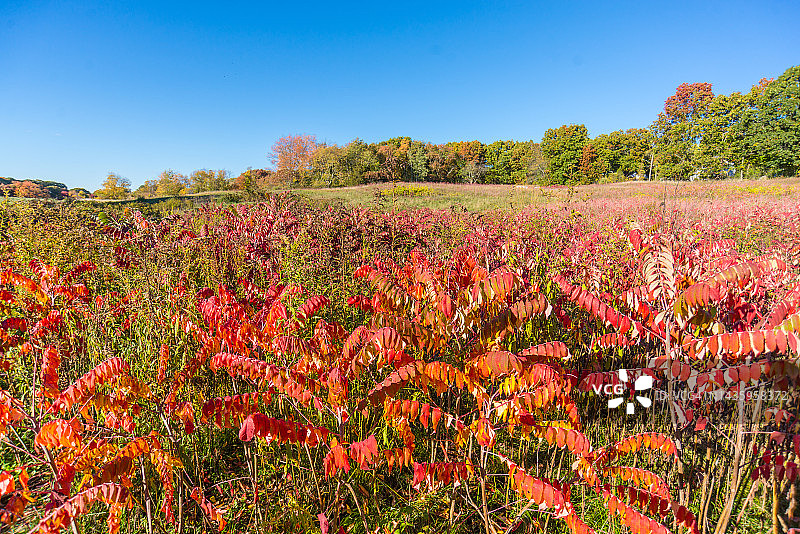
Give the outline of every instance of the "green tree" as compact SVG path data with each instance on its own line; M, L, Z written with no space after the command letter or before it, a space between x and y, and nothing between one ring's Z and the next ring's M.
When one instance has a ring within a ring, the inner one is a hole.
M319 184L328 187L341 185L342 174L341 169L341 160L343 153L342 148L336 145L320 145L312 154L309 172L311 177L311 186Z
M677 88L675 93L666 100L664 108L653 125L652 130L656 139L655 156L659 177L680 180L700 176L699 164L696 158L702 135L702 123L706 118L710 110L710 105L714 97L711 83L684 83Z
M472 141L448 142L444 147L453 155L455 170L452 177L454 181L459 181L469 183L482 183L486 173L485 152L485 145L476 140Z
M153 179L151 180L146 180L134 193L135 197L147 198L151 198L156 196L157 184L157 180Z
M647 176L649 168L649 159L654 139L649 129L633 128L625 131L620 130L605 134L598 135L592 142L604 175L618 173L628 178L635 176L643 177Z
M514 183L513 174L513 158L511 148L513 141L496 141L485 146L485 160L487 169L485 177L486 183L497 184L507 184Z
M537 148L540 145L532 140L520 141L514 143L511 149L514 162L512 169L512 175L515 184L527 183L530 179L530 173L531 163L536 156Z
M312 183L332 187L352 185L357 185L374 178L380 166L375 148L359 139L355 139L343 147L335 145L329 146L325 145L319 146L312 156L310 172Z
M189 178L171 169L167 169L161 173L155 185L155 196L179 196L187 193L190 186Z
M628 178L637 175L641 178L646 178L650 179L653 161L653 153L655 145L655 139L651 131L645 128L631 128L626 130L623 138L624 152L620 162L620 169Z
M716 95L711 102L707 113L699 120L700 134L700 140L695 152L694 163L697 175L701 178L718 179L733 176L742 165L740 150L740 145L734 142L734 132L741 120L748 97L734 91L731 95Z
M788 69L774 81L765 85L762 90L754 88L755 97L753 104L744 111L740 127L743 157L761 168L770 175L795 176L800 168L800 66L795 66Z
M549 166L549 161L544 155L540 143L531 143L529 156L527 162L527 182L543 184L550 183Z
M229 172L225 170L216 170L202 169L193 172L189 177L189 191L193 193L208 191L221 191L230 188L231 177Z
M131 192L130 188L131 184L130 180L112 172L108 174L103 183L103 187L94 192L95 196L102 199L125 199L129 197Z
M620 130L605 134L598 135L592 142L592 145L598 160L602 162L603 166L607 173L611 174L619 172L622 166L622 160L625 155L625 134Z
M357 185L368 181L368 177L373 176L378 172L380 165L375 146L370 145L357 138L352 141L343 147L342 156L340 163L342 177L341 181L342 185Z
M532 153L533 141L517 142L509 140L505 141L497 141L484 147L484 155L487 168L485 179L487 183L511 184L524 183L527 177L528 166Z
M739 104L741 108L736 115L736 120L732 122L729 135L731 152L736 164L736 171L740 177L747 177L760 176L763 172L761 161L762 153L753 143L753 136L757 133L754 118L757 114L757 106L767 86L775 80L762 78L750 91L739 96Z
M408 159L412 176L415 181L427 181L429 170L428 166L429 154L428 148L422 141L411 141L408 152Z
M544 155L549 161L549 179L547 184L570 184L583 183L587 180L580 175L580 164L583 153L583 148L589 141L588 132L584 124L576 125L564 125L556 129L548 129L545 133L541 143L541 148Z

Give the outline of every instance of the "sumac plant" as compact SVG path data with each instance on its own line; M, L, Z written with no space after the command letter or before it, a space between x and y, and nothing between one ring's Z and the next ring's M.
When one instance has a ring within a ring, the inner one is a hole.
M689 224L666 225L640 216L644 228L610 216L593 221L576 213L521 214L516 218L413 212L377 214L368 210L319 210L282 196L262 205L200 208L152 221L139 214L101 218L102 238L96 264L84 263L64 272L37 261L20 265L12 252L0 269L0 518L5 529L24 532L337 532L575 532L692 533L741 525L749 504L771 497L774 525L790 525L797 507L800 440L795 397L800 300L796 250L778 247L749 254L731 240L706 238ZM624 402L638 396L651 407L627 419ZM606 386L624 393L607 408ZM665 400L636 389L652 383ZM553 219L564 224L551 236L546 229Z
M578 388L598 393L618 384L631 391L630 402L640 389L633 377L649 376L648 384L656 379L657 397L663 398L673 435L693 447L680 467L684 482L679 492L682 505L699 499L700 522L720 533L726 530L748 477L796 480L800 439L792 411L796 404L797 358L800 335L800 301L797 287L800 280L790 251L754 257L738 253L734 240L698 238L688 232L665 231L646 233L636 225L626 233L635 276L631 285L600 284L590 289L573 279L581 270L556 274L553 278L565 297L592 319L581 327L598 357L612 349L627 355L628 367L623 374L616 369L584 373ZM780 495L775 489L775 522L777 526ZM716 511L710 505L714 501L722 504ZM708 519L714 512L716 524ZM598 275L599 280L615 279ZM746 500L752 499L755 485Z
M573 504L572 493L578 489L595 493L621 521L636 532L667 531L657 520L672 514L678 522L696 531L694 516L672 498L663 478L640 467L625 465L641 449L669 456L679 455L676 444L662 433L639 434L596 450L584 434L572 394L577 378L565 369L571 355L562 342L525 343L534 337L532 322L544 323L552 309L541 291L508 266L483 267L470 250L460 249L449 262L432 262L416 251L402 264L380 261L360 267L355 274L372 288L371 294L351 296L349 304L365 313L365 322L348 333L341 325L316 317L328 304L326 297L306 294L303 287L279 284L260 289L241 279L237 293L226 287L200 290L195 299L200 318L176 317L179 327L193 334L199 349L173 376L165 406L174 413L186 410L198 387L192 383L206 369L226 372L233 380L231 394L206 399L199 409L201 425L210 432L238 429L238 438L248 444L258 439L259 450L274 461L292 457L299 468L260 477L256 454L248 460L254 499L294 479L307 490L306 500L319 511L322 524L336 526L347 505L357 509L362 528L371 532L381 526L368 511L398 504L392 494L401 483L411 492L447 492L452 506L439 512L450 525L466 522L488 533L530 521L531 512L562 521L573 532L592 532ZM573 460L557 463L534 459L560 449ZM193 421L184 421L186 433L197 431ZM375 488L372 494L362 488L368 479Z
M3 440L4 454L14 456L14 467L0 474L4 505L0 518L6 524L26 522L33 532L54 533L70 527L76 532L75 521L98 503L106 505L109 532L118 532L122 513L133 504L132 479L146 463L156 471L165 490L161 511L173 519L173 469L181 464L162 445L161 437L155 432L138 433L137 424L142 408L153 404L148 386L131 376L129 364L117 356L104 359L73 381L60 375L60 368L80 368L77 362L87 357L85 340L82 335L88 323L95 320L102 299L95 300L81 278L95 269L93 263L80 264L65 274L50 266L33 261L29 267L34 276L28 277L9 267L0 272L0 297L4 319L1 324L3 388L0 392L0 436ZM23 369L33 369L34 373L23 373Z

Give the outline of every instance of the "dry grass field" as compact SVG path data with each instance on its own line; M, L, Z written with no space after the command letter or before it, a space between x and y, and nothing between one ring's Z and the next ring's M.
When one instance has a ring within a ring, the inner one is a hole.
M732 180L716 182L627 182L569 187L562 186L544 187L533 185L416 183L380 183L341 188L293 189L295 193L308 198L325 202L371 206L381 205L390 209L422 208L467 210L473 212L497 209L518 209L531 205L562 204L566 202L608 201L633 198L640 199L645 203L681 200L706 200L710 202L735 198L745 201L761 198L774 200L800 197L800 177L780 179ZM402 189L417 188L416 194L391 194L392 190Z

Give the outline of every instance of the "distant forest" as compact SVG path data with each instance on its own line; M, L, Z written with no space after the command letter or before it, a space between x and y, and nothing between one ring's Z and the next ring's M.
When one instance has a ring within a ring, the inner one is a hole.
M276 141L268 157L276 170L250 169L235 177L223 170L198 170L187 176L169 169L132 192L130 180L110 172L101 188L92 195L101 198L147 198L232 189L252 192L278 186L309 187L338 187L385 181L560 185L603 183L626 180L680 180L797 175L800 164L800 65L787 69L778 79L761 79L748 93L714 94L711 83L684 83L666 100L663 110L649 127L615 131L590 138L584 124L565 125L547 130L540 142L507 140L485 144L475 140L434 144L402 136L372 144L356 139L343 146L319 143L313 135L291 135ZM4 194L36 197L91 196L85 189L68 189L61 183L32 180L22 181L0 178Z
M65 184L58 182L42 180L18 180L11 178L0 177L0 192L5 196L32 198L61 198L65 196L69 196L68 190Z

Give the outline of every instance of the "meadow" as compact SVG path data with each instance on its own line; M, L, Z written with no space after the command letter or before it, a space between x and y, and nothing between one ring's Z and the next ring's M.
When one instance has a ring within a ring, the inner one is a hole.
M800 180L622 183L568 188L401 183L272 193L259 202L189 206L173 204L1 202L0 211L0 518L8 532L244 532L403 533L409 532L738 533L786 532L800 521L798 401L800 317Z
M306 188L287 190L299 195L319 202L378 207L389 209L422 208L478 211L519 209L532 205L554 204L593 200L604 201L636 197L648 202L680 199L713 201L732 197L741 198L774 198L797 196L800 192L800 181L796 178L779 178L781 179L708 181L696 182L640 182L635 181L575 186L557 186L482 184L458 184L415 182L376 183L351 187L329 188ZM276 188L275 192L288 191Z

